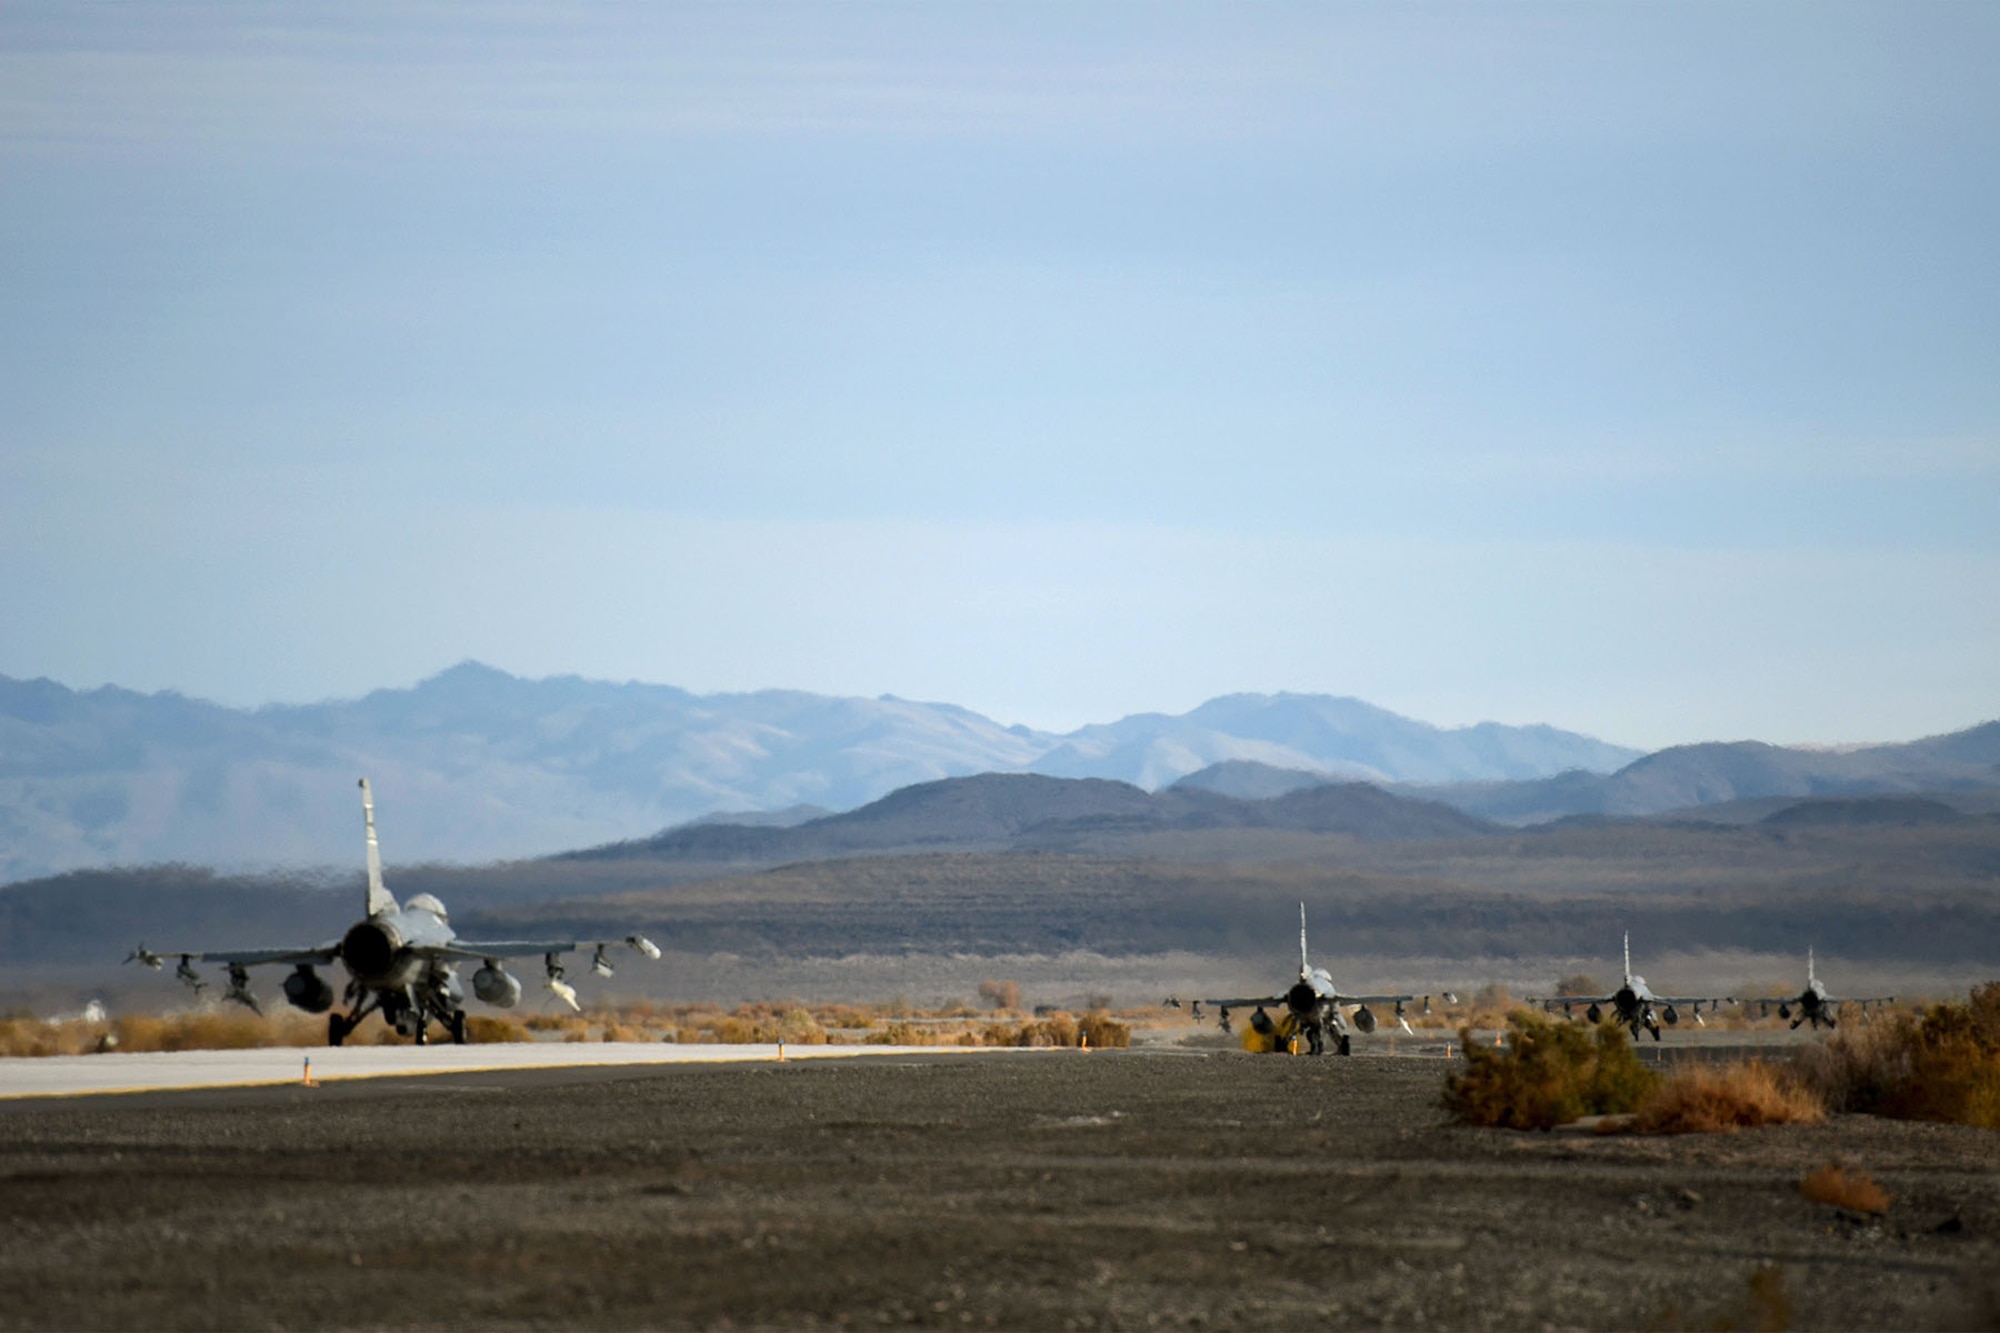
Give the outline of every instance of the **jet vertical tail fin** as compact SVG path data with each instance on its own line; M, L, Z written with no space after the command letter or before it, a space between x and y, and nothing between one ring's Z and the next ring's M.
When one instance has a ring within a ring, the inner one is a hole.
M1809 946L1808 959L1808 982L1809 986L1816 981L1814 961L1814 952L1811 946Z
M372 802L372 792L368 781L364 776L359 783L364 813L366 844L367 895L366 910L369 917L384 913L391 913L398 910L398 903L384 884Z
M1623 955L1624 963L1624 976L1628 986L1632 980L1632 970L1630 961L1629 930L1624 933Z
M1301 900L1300 907L1300 935L1301 977L1306 976L1309 971L1309 962L1307 949L1306 916L1305 904Z

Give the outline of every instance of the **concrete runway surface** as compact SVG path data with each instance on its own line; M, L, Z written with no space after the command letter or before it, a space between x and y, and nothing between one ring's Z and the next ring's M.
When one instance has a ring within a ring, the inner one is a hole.
M297 1048L293 1047L214 1051L112 1053L0 1060L0 1099L150 1092L204 1088L303 1083L308 1060L312 1079L321 1082L401 1076L574 1067L776 1061L779 1053L775 1044L551 1043ZM994 1053L1005 1048L912 1047L869 1045L791 1045L783 1050L786 1061L886 1055Z

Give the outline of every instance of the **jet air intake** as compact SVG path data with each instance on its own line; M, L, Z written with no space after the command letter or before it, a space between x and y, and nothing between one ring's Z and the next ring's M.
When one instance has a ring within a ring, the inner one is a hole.
M1320 1001L1319 994L1305 981L1296 982L1287 992L1285 999L1287 1007L1294 1013L1302 1017L1309 1016L1316 1012Z
M327 980L318 975L310 964L301 964L283 983L284 992L288 1001L295 1007L309 1013L323 1013L330 1009L334 1000L333 988Z
M474 994L483 1002L501 1008L512 1008L519 1002L522 992L520 980L508 972L496 961L489 960L472 975Z

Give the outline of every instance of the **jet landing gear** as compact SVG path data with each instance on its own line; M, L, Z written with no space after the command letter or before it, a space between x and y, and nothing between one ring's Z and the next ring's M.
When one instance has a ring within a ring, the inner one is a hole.
M418 1045L428 1045L430 1023L435 1020L444 1028L453 1045L468 1044L468 1023L465 1011L456 1007L434 1013L428 1012L421 1002L413 1003L398 996L386 995L362 1000L348 1016L335 1012L328 1014L328 1045L340 1047L369 1014L379 1010L385 1022Z

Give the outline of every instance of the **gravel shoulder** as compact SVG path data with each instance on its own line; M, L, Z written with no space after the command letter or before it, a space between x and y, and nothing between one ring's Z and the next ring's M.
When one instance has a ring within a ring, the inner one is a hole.
M1994 1327L2000 1314L2000 1139L1986 1131L1848 1117L1823 1125L1671 1139L1515 1134L1448 1127L1436 1108L1445 1062L1423 1059L1299 1060L1224 1052L1047 1052L978 1061L926 1056L810 1063L532 1071L54 1101L0 1117L0 1328L582 1326L1304 1327ZM1801 1197L1800 1177L1829 1160L1867 1171L1893 1196L1883 1218L1850 1216Z

